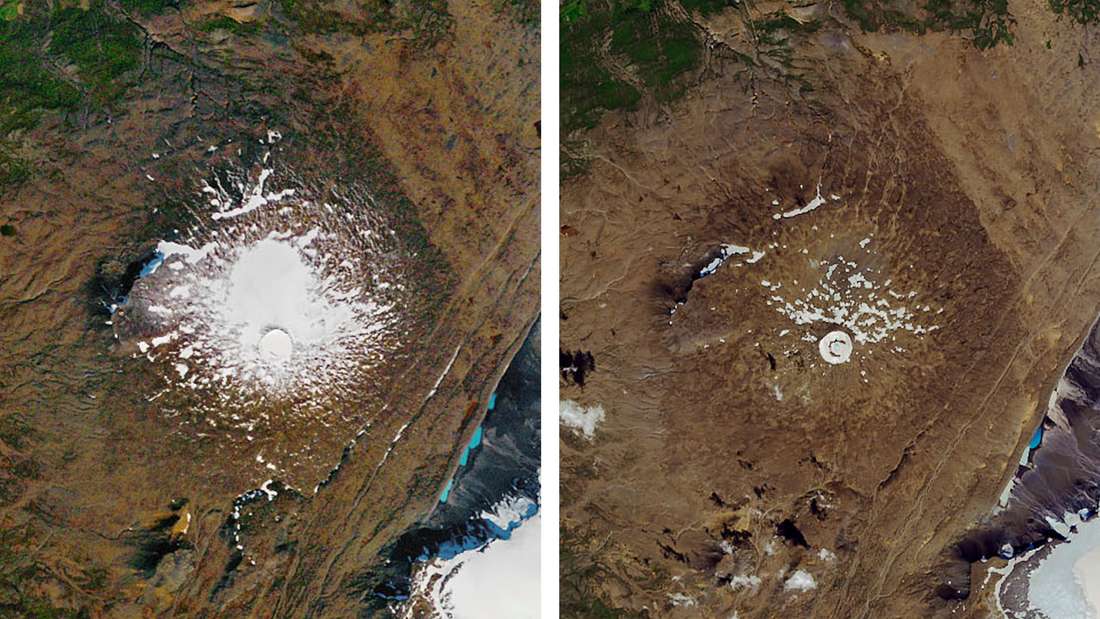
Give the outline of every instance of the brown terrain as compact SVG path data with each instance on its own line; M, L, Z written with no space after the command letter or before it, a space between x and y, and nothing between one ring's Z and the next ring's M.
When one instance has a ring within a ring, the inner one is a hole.
M611 616L908 618L991 616L991 593L981 588L984 566L962 567L952 557L953 545L994 507L1065 365L1080 345L1100 309L1100 191L1100 117L1095 106L1097 71L1087 55L1097 36L1058 19L1041 3L1009 2L1016 42L982 51L952 33L862 32L835 2L790 6L775 2L746 9L812 16L825 25L793 41L794 68L752 71L718 52L726 48L752 53L735 10L695 20L711 38L703 68L682 98L664 105L645 98L636 111L606 112L597 127L569 139L565 154L586 160L586 170L562 183L561 348L591 352L596 364L582 385L563 380L561 399L604 408L606 416L591 439L562 427L562 591ZM849 363L825 364L815 341L833 328L830 309L880 301L902 318L855 346ZM725 243L765 252L758 261L737 253L706 278L692 280ZM796 322L799 298L824 310L823 320ZM800 570L812 576L816 588L800 591L791 577ZM819 191L824 204L794 217L773 216L812 204ZM794 71L813 88L795 91L783 71ZM940 586L951 579L962 595L945 595ZM829 300L810 296L828 284Z
M519 2L430 3L430 10L406 19L407 3L390 10L401 16L378 26L374 3L261 2L189 1L144 11L131 2L90 2L91 10L138 29L141 59L117 101L63 112L44 111L38 124L5 137L32 172L21 182L0 186L0 222L9 227L0 244L0 617L347 617L369 614L371 574L383 548L432 507L485 408L485 401L538 313L538 31ZM239 553L230 520L235 498L266 481L265 470L173 438L174 423L154 399L158 379L150 363L122 348L106 323L104 283L176 227L189 224L211 142L260 140L268 128L282 131L286 161L315 184L366 187L398 224L419 295L405 310L411 315L401 348L366 385L357 413L369 430L341 457L354 432L342 438L293 490L241 507ZM56 3L31 4L19 3L20 16L59 9ZM84 76L57 62L57 78L78 83ZM313 488L336 464L340 470L314 495Z

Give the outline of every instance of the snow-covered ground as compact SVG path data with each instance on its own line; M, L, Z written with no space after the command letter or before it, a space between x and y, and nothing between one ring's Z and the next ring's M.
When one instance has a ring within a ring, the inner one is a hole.
M1052 619L1095 619L1100 616L1100 518L1096 518L1078 525L1077 534L1069 533L1069 542L1056 545L1031 573L1028 586L1028 600L1030 608Z
M529 516L530 502L525 499L523 504L515 500L503 500L491 514L482 514L486 519L511 530L508 539L496 539L477 549L461 553L449 559L434 559L424 565L414 577L412 600L431 605L431 617L451 619L534 619L540 617L540 560L541 514ZM408 608L405 616L412 617L415 610L423 612L423 608Z

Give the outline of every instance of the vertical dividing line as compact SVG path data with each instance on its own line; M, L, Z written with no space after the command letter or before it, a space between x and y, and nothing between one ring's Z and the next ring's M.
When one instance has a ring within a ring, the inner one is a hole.
M559 309L559 26L559 1L543 0L541 6L541 203L541 308L542 322L541 345L541 426L542 430L541 453L542 524L541 553L541 619L556 619L559 615L559 435L558 429L559 401L558 391Z

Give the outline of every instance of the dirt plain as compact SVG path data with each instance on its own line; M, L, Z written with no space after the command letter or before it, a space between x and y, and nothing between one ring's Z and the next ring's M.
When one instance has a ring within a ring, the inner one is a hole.
M30 171L0 188L0 218L6 230L0 244L0 493L0 615L110 617L347 617L365 613L369 575L381 549L429 511L484 410L485 400L524 338L538 311L538 32L524 3L431 3L427 8L366 3L240 2L88 2L79 7L138 42L137 66L117 74L121 94L106 103L97 99L81 64L67 65L44 40L39 51L54 78L80 86L81 103L52 111L4 136L4 145ZM302 175L368 185L395 216L424 282L406 345L366 387L363 417L371 427L349 452L333 449L328 466L341 468L315 496L310 488L244 507L239 553L227 525L235 497L265 481L257 467L209 459L209 454L166 438L171 428L147 397L155 380L148 364L118 350L101 303L124 268L189 217L186 199L196 193L211 139L254 140L277 128L294 147L293 164ZM15 4L19 18L48 19L52 29L67 4Z
M682 97L666 104L644 97L636 109L606 112L594 128L569 135L563 156L584 161L583 172L566 178L562 185L561 346L592 353L596 366L582 385L563 380L561 398L603 407L607 415L591 439L562 429L562 584L565 616L740 617L987 617L991 610L981 568L957 563L953 544L990 513L1045 407L1050 391L1098 314L1100 286L1096 268L1098 131L1090 32L1057 19L1045 6L1010 1L1015 42L980 51L964 36L944 32L862 31L837 3L745 5L745 12L784 12L822 25L788 38L793 60L786 68L744 62L754 51L737 10L692 18L708 39L703 60ZM824 364L816 340L835 327L828 308L881 301L906 316L879 338L857 343L848 364ZM765 252L756 262L738 253L707 277L696 277L725 243ZM811 290L828 285L824 319L797 321L798 299L812 305ZM801 569L812 577L816 588L800 591L789 579ZM824 204L790 218L781 214L812 204L819 195Z

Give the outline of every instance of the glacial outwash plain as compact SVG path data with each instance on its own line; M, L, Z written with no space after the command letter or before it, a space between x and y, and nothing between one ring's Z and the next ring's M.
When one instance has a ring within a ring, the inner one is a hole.
M673 0L603 3L575 0L562 4L561 404L563 617L874 618L1097 617L1095 582L1089 583L1099 491L1094 324L1100 311L1100 117L1095 3L937 0L930 2L724 2Z
M491 516L500 531L536 509L501 490L510 452L498 445L523 419L481 428L506 370L531 333L538 316L539 8L527 2L364 2L181 0L0 1L0 617L407 617L410 573L387 564L403 534L429 520L463 463L494 473L453 494ZM511 386L499 399L502 411L533 411L537 460L537 397ZM537 497L537 478L520 490Z

